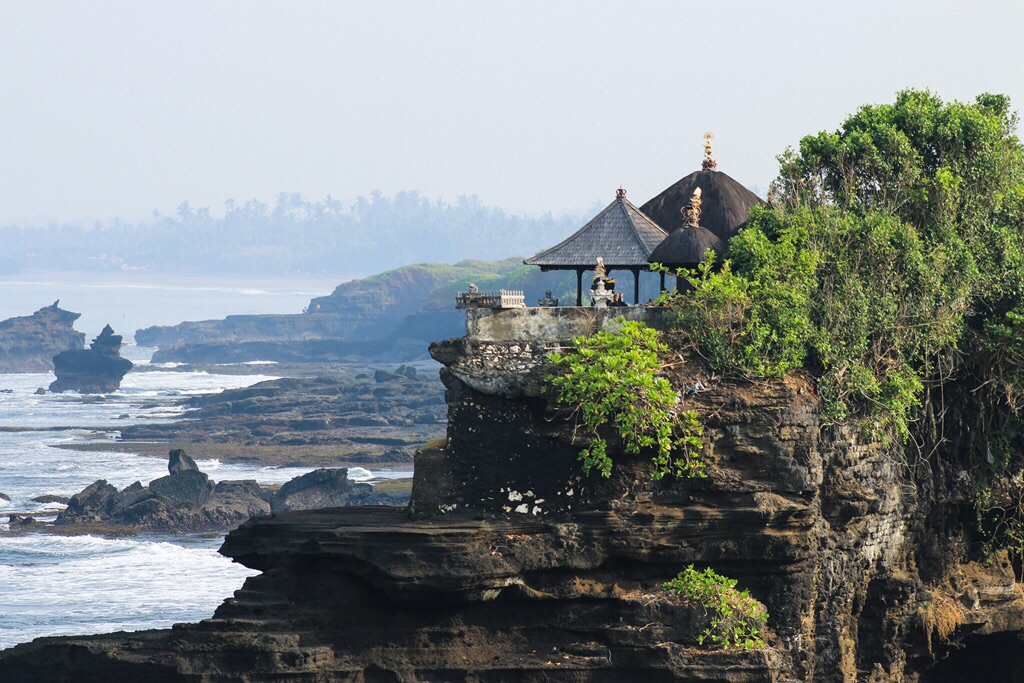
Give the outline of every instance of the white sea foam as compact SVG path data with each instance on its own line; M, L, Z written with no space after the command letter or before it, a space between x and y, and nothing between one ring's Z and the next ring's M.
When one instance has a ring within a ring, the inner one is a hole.
M190 539L173 536L111 540L88 537L36 535L0 538L0 648L43 635L80 634L167 627L173 623L204 619L253 572L216 554L220 539ZM0 432L0 491L12 497L10 502L0 500L0 530L8 530L7 513L32 514L42 521L50 521L62 505L37 503L30 499L47 494L70 496L100 478L121 489L135 481L145 483L167 474L166 459L105 450L83 451L54 448L63 444L113 442L123 424L160 422L176 418L184 410L171 404L176 398L246 386L273 377L269 375L241 376L152 371L127 374L120 390L104 397L33 393L53 380L52 373L0 375L0 389L12 389L12 394L0 393L0 427L33 427L42 431ZM254 479L263 484L282 483L312 469L299 467L266 467L224 463L213 459L197 461L213 480ZM411 470L373 471L353 466L348 475L356 481L411 476ZM58 430L68 424L80 429Z
M216 552L217 539L184 539L180 542L149 540L111 540L92 537L59 537L35 535L5 539L0 548L0 643L0 649L44 635L70 635L109 631L161 628L209 614L248 577L258 572L233 563Z

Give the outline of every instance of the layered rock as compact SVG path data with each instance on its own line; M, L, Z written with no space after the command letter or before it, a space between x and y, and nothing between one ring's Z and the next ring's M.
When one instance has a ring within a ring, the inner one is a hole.
M59 308L58 301L37 311L33 315L11 318L0 322L0 373L48 372L53 369L53 356L61 352L82 349L86 335L73 329L73 323L82 315Z
M115 334L110 326L106 325L99 336L94 339L88 350L76 350L64 351L53 357L55 381L50 384L49 391L59 393L67 391L75 391L81 393L109 393L117 390L123 377L133 367L133 363L120 355L122 337Z
M965 523L949 483L958 479L955 453L945 453L948 473L921 477L896 447L873 441L859 425L824 425L811 381L796 376L760 384L721 380L702 371L698 361L679 357L666 374L680 393L682 407L698 411L705 426L707 479L653 481L650 461L613 450L616 463L611 479L582 475L576 457L580 446L572 423L545 401L540 382L542 356L568 338L518 339L471 338L435 345L431 352L443 362L450 422L446 443L419 454L410 510L371 508L284 513L248 522L229 535L221 552L261 572L201 624L129 635L42 639L0 654L0 681L101 680L101 676L176 681L729 681L907 682L963 680L974 669L974 680L1009 681L1022 657L1006 645L1024 626L1024 602L1008 561L972 562ZM702 607L675 599L659 587L690 563L735 577L770 613L765 648L717 651L698 647L697 636L708 622ZM935 663L964 642L976 655ZM937 609L951 600L962 606L952 621Z

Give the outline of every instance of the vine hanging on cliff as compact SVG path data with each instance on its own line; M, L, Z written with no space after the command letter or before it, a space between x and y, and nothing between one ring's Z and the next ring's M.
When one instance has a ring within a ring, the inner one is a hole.
M586 433L590 443L579 454L586 474L595 468L605 477L610 476L613 463L608 453L607 436L612 432L620 439L627 454L638 454L643 449L653 449L654 479L660 479L669 474L682 477L704 477L704 464L699 456L703 428L695 411L676 411L677 395L666 378L655 376L662 368L657 354L668 349L658 339L657 331L639 322L618 318L618 333L600 331L588 337L578 337L573 340L574 351L564 354L552 354L548 358L556 373L548 377L546 385L559 404L572 410L578 428Z

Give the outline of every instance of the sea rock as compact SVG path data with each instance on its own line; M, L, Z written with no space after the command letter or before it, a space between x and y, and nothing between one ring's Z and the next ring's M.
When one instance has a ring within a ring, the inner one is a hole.
M7 494L0 492L0 501L5 501L9 502L11 499Z
M289 481L276 490L262 487L254 480L212 482L181 449L174 449L168 458L171 474L151 481L147 487L137 481L120 491L102 479L95 482L69 500L67 508L56 516L55 525L89 524L128 527L138 531L191 532L226 530L236 527L250 518L268 514L272 511L300 510L351 505L388 505L405 504L409 496L402 494L374 493L371 485L348 481L346 468L316 470ZM192 463L192 469L180 469L182 463Z
M36 525L38 522L34 517L27 515L11 514L8 516L9 520L9 525L12 527L24 527Z
M149 489L159 498L167 503L168 507L191 509L201 508L209 500L214 488L214 484L210 482L208 475L198 470L187 470L150 481Z
M108 393L117 390L123 377L133 366L132 362L120 356L121 336L114 334L112 329L108 324L93 341L89 350L75 350L62 352L53 357L55 380L48 388L52 392L76 391L80 393Z
M84 348L85 335L73 329L73 323L82 315L59 308L58 301L50 306L43 307L30 316L11 318L0 322L0 373L49 372L54 368L53 356L60 353Z
M373 487L367 484L348 481L346 468L321 468L300 476L282 485L270 502L272 511L276 513L297 510L306 510L350 505L371 495Z
M422 377L413 381L403 374L384 384L377 384L370 375L360 378L346 370L330 377L286 378L265 381L243 388L184 399L181 404L190 409L182 421L126 425L121 430L122 438L132 440L160 439L178 442L216 442L222 440L270 446L309 444L338 445L338 464L356 463L372 465L382 462L412 462L412 454L419 445L444 434L446 419L443 384L434 377ZM394 387L394 393L383 395L375 392L382 387Z
M45 494L47 495L38 496L31 499L32 502L36 502L42 504L46 504L57 503L67 505L69 501L69 498L65 496L50 494Z
M199 471L198 466L192 458L186 454L183 449L172 449L169 454L168 470L171 475L187 471Z

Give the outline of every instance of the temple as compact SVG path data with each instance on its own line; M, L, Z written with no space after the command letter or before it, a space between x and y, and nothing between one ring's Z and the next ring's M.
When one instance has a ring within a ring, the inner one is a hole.
M623 269L633 274L633 304L639 304L640 274L655 262L674 268L692 268L702 261L708 249L723 255L729 239L746 225L751 208L765 204L758 196L718 169L712 152L710 132L704 137L704 158L701 169L684 177L638 208L627 199L625 189L619 188L613 201L579 230L562 242L524 261L528 265L537 265L543 270L575 270L577 277L576 306L583 306L583 274L588 271L595 271L591 304L603 305L612 298L605 286L608 281L615 283L610 272ZM665 290L663 274L660 289Z

